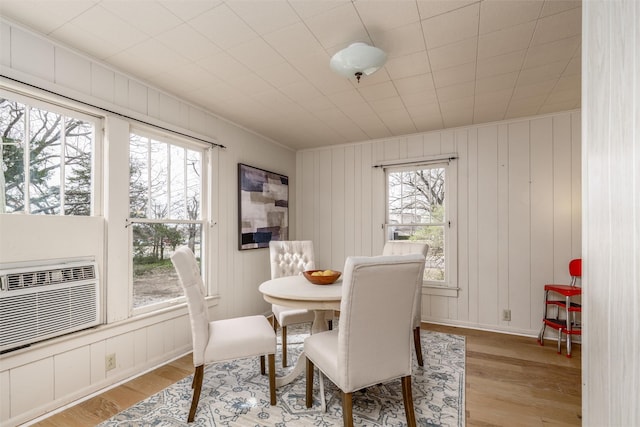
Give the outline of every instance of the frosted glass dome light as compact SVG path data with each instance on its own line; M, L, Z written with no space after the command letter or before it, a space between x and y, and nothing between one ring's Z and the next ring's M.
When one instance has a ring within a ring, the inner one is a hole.
M330 67L339 74L349 78L354 77L359 81L362 75L371 75L379 69L385 64L387 57L384 51L378 48L374 47L362 42L356 42L334 54L330 61Z

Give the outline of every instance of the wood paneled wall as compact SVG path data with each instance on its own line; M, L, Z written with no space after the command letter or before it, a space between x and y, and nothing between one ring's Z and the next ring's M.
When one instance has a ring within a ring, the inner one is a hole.
M185 305L132 318L129 303L129 235L125 223L128 213L128 176L121 171L128 161L130 120L92 108L93 113L105 116L104 174L98 177L103 188L104 210L98 216L85 218L20 215L0 215L0 263L24 262L70 257L93 257L98 261L107 324L0 355L0 425L8 427L17 425L168 361L191 350L190 326ZM260 283L270 277L268 250L238 251L237 163L241 162L287 175L295 182L295 155L293 151L227 121L88 57L69 50L42 36L0 18L0 85L32 92L31 87L15 83L12 79L40 87L76 101L85 102L150 123L194 136L216 140L228 148L215 151L211 186L213 194L210 248L207 265L210 293L216 297L209 300L211 318L216 319L251 314L267 313L270 307L257 290ZM116 369L105 371L105 355L116 353ZM36 90L38 95L64 103L69 100ZM295 193L290 194L290 214L295 215ZM76 102L74 107L86 108Z
M427 288L423 289L423 320L531 335L537 334L541 320L544 283L569 281L568 261L581 255L581 191L580 112L563 113L414 135L351 145L336 146L297 152L297 238L314 240L318 267L341 270L348 255L380 255L384 241L383 225L385 212L384 171L371 167L381 161L416 159L434 155L454 153L458 154L458 297L432 295ZM503 309L511 310L511 322L501 321Z
M585 323L583 341L583 418L585 426L640 426L640 301L640 3L636 0L604 1L583 1L583 106L584 152L583 157L584 213L584 303Z

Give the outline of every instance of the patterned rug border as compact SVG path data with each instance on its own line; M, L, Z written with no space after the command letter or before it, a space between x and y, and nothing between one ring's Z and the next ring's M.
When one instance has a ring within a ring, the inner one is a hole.
M317 374L314 381L314 406L306 409L304 374L290 384L277 389L277 405L269 405L267 376L260 375L257 357L207 366L199 405L194 423L187 424L186 420L191 398L191 375L123 411L102 423L99 427L130 426L232 426L272 427L320 426L325 427L342 425L342 405L338 389L325 378L325 394L327 398L327 413L320 412ZM464 336L421 330L421 336L425 366L419 367L414 357L412 387L417 425L465 427L465 365L466 341ZM354 394L354 424L358 426L406 426L400 380L371 387ZM289 367L281 368L279 348L276 357L277 376L282 376L290 370L301 351L304 338L308 333L308 326L289 327L288 351ZM278 333L278 347L282 341Z

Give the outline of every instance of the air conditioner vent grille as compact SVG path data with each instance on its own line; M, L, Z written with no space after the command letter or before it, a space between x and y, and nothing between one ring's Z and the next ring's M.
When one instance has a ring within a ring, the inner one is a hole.
M23 267L19 266L0 270L0 353L14 350L33 343L95 326L101 324L100 311L100 289L96 262L70 260L63 263Z
M35 271L12 273L6 275L6 282L7 290L14 290L65 283L70 283L87 280L92 280L96 278L94 265L84 265L80 266L75 266L50 269L46 269Z
M84 328L88 324L97 324L97 317L96 296L97 288L93 282L60 289L55 289L24 295L12 296L0 299L0 343L2 347L9 347L13 344L18 344L35 336L41 339Z

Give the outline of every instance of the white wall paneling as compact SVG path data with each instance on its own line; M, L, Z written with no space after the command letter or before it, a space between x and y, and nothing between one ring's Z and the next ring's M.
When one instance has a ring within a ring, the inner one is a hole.
M509 166L509 128L507 124L501 124L498 126L497 181L497 192L498 196L497 205L497 242L498 246L497 255L497 293L497 308L510 307L509 256ZM499 316L500 326L509 326L508 322L502 320L502 316Z
M54 395L59 397L68 395L80 390L88 388L91 383L91 362L90 347L84 346L82 347L73 349L67 352L61 353L54 356ZM68 374L73 371L72 375Z
M216 140L227 147L214 152L210 186L213 194L211 236L205 268L213 296L210 300L211 319L250 314L268 313L269 307L257 290L259 284L270 277L268 250L238 251L237 163L241 162L286 175L290 178L290 231L296 230L296 156L292 150L244 129L93 59L71 50L42 36L0 19L0 85L25 92L34 91L37 95L82 109L85 102L96 106L90 110L94 115L102 108L118 114L105 113L102 188L102 208L97 217L66 217L19 215L0 215L0 263L92 256L98 262L103 290L106 325L0 355L0 425L11 426L22 423L117 382L136 375L189 351L191 346L190 327L185 306L136 318L130 318L129 287L128 230L124 227L128 213L128 177L121 167L128 164L129 129L130 121L119 116L123 115L195 137ZM117 368L105 372L105 355L116 352ZM317 170L319 174L314 180L324 179L332 190L331 172ZM332 206L325 205L328 224L339 223L340 219L332 218ZM331 251L333 236L327 235L326 249ZM33 90L30 85L41 87L44 91ZM35 380L39 385L36 391L31 385ZM321 204L320 199L314 199L315 207ZM351 164L360 160L353 155ZM63 95L58 98L47 91ZM344 198L339 210L345 209ZM314 167L316 159L309 157Z
M466 194L458 193L458 199L463 198L467 199L468 212L458 212L459 219L465 218L468 226L468 234L465 236L459 235L460 239L459 246L467 246L468 250L468 285L467 292L469 293L468 320L474 324L477 324L479 320L479 309L478 304L479 300L480 286L478 280L479 261L478 252L479 241L478 234L478 165L477 161L478 155L477 128L469 129L467 142L469 159L468 164L468 191Z
M497 161L498 154L497 147L498 140L497 136L498 126L493 126L478 128L477 157L477 195L476 199L478 228L477 233L478 244L477 263L478 284L482 284L482 292L478 293L477 303L479 316L478 321L482 324L498 324L499 320L498 293L498 190L497 172L499 167Z
M583 145L582 170L584 219L582 247L584 255L583 288L584 327L582 356L583 374L582 415L585 426L636 426L640 424L640 298L640 3L634 0L609 1L596 0L583 2Z
M543 287L546 282L568 282L568 263L571 258L580 256L576 223L580 223L580 211L574 202L580 199L580 181L576 178L574 169L579 167L580 152L575 133L579 126L579 112L568 112L550 115L354 144L301 151L297 153L299 194L302 198L297 220L297 235L314 241L319 267L341 269L348 255L375 255L381 253L384 237L382 226L385 213L384 173L373 165L383 161L417 159L427 156L457 152L458 188L458 284L460 291L457 298L429 294L428 288L423 290L423 320L531 335L537 334L541 323ZM512 321L501 321L503 309L511 310Z
M509 258L508 262L509 278L509 297L512 313L512 325L518 328L525 328L530 327L531 303L531 280L530 276L531 266L530 262L531 254L530 248L531 228L530 212L531 208L529 180L530 172L530 145L529 134L530 122L516 122L509 125L509 185L509 195L508 244ZM541 308L533 311L542 313Z

